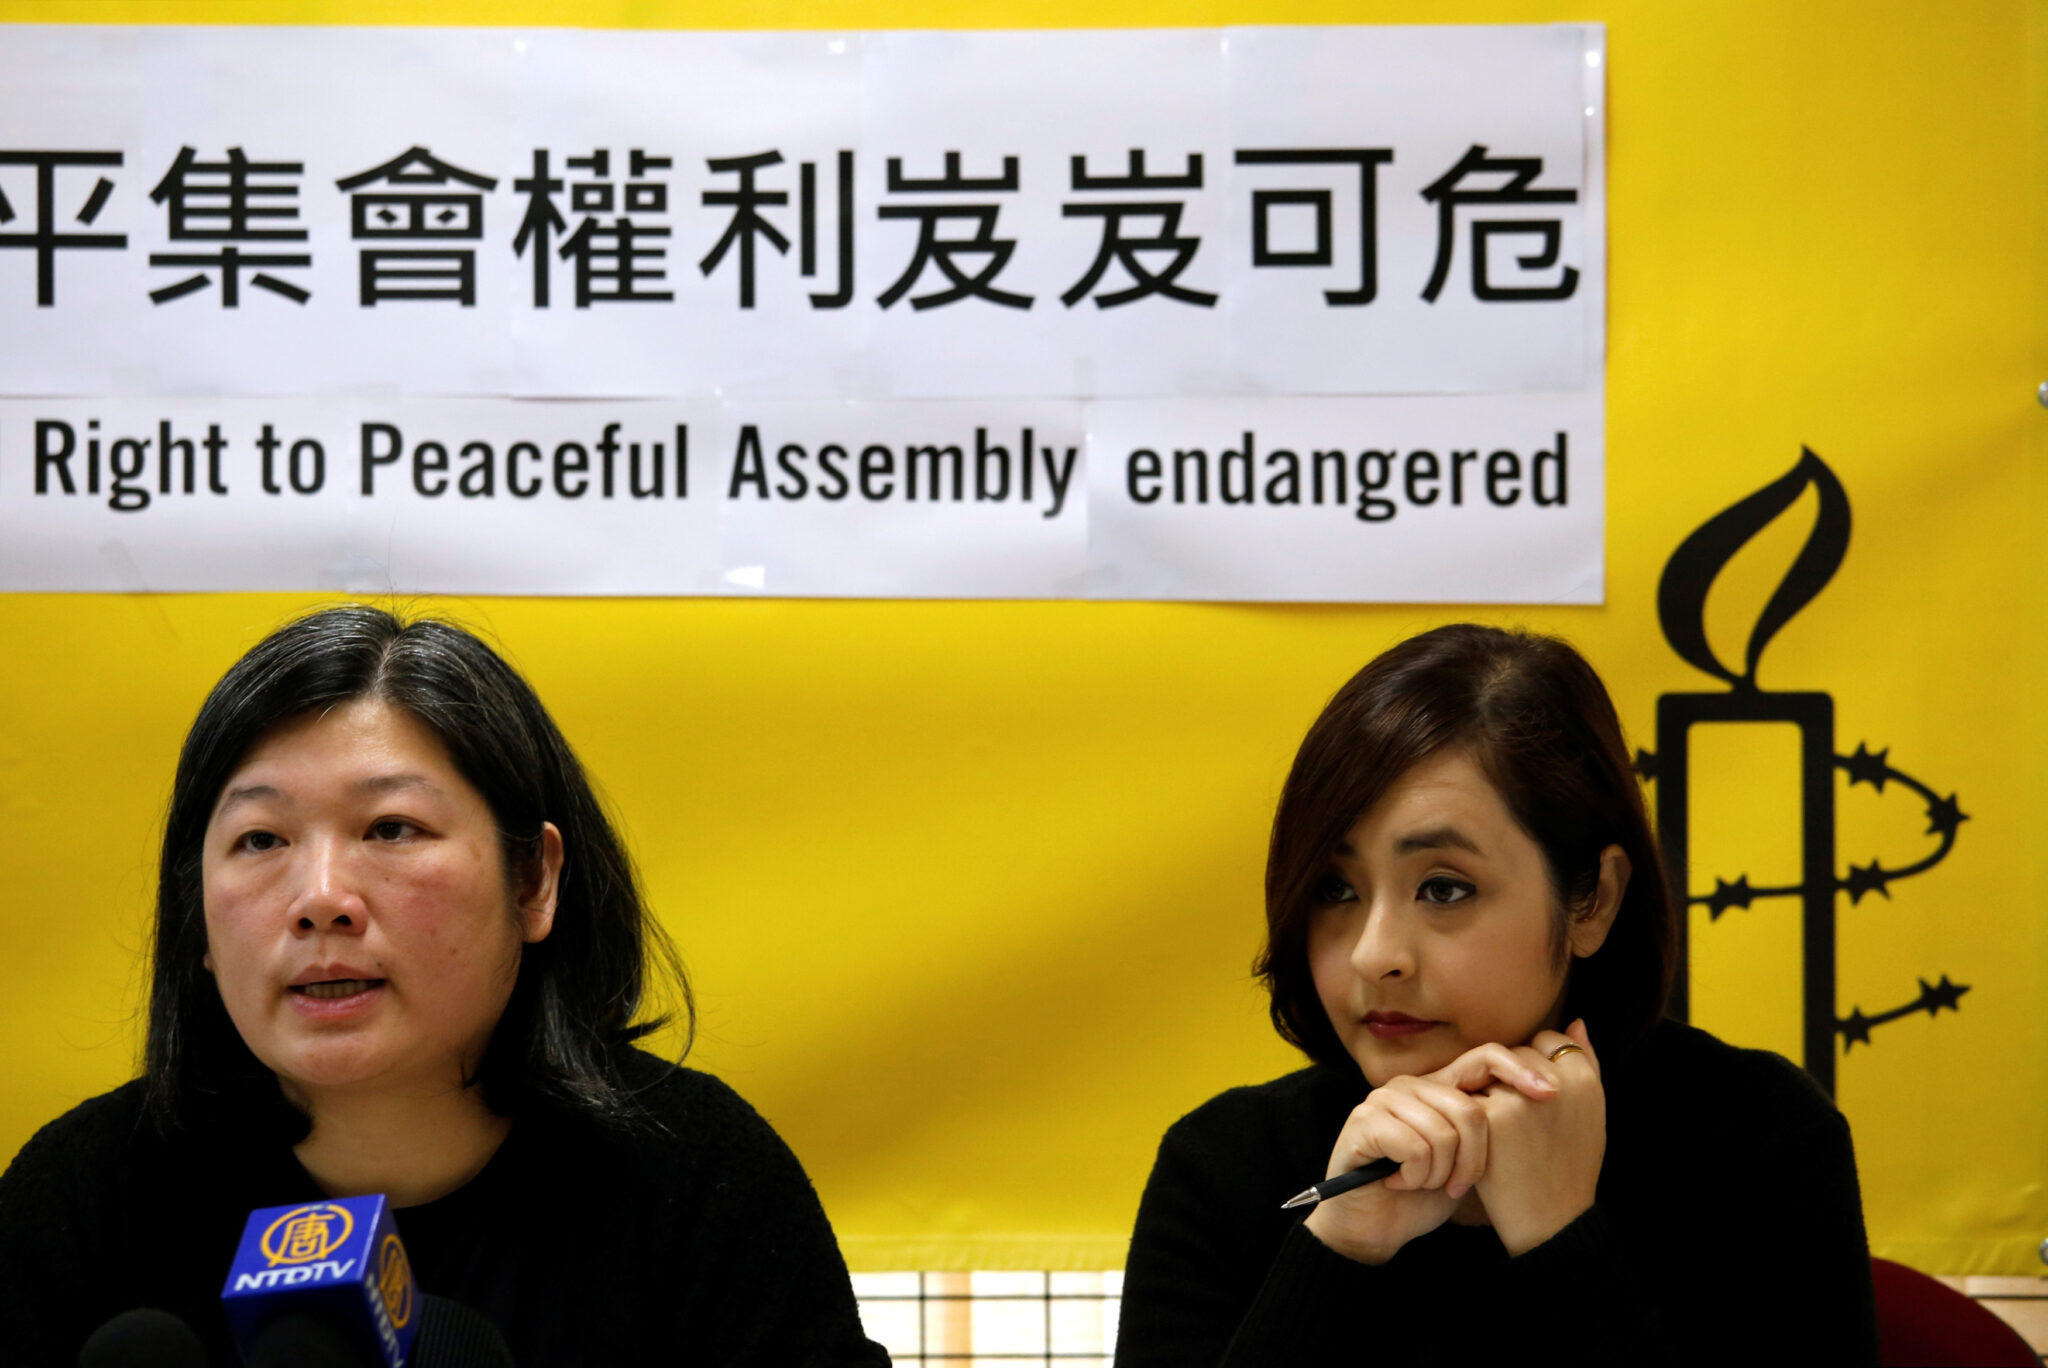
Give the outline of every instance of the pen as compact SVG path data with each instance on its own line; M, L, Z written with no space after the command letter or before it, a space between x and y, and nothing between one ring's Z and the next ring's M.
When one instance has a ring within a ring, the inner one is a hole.
M1282 1204L1282 1210L1306 1206L1328 1199L1384 1178L1398 1171L1400 1163L1392 1159L1383 1157L1358 1168L1314 1184Z

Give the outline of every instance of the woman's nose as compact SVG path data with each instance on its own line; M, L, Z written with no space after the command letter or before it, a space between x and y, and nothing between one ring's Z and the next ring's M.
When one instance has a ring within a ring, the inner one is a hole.
M1351 953L1351 964L1361 978L1371 981L1414 976L1416 964L1414 946L1405 919L1387 908L1373 906L1367 908Z
M287 910L295 930L303 932L335 932L359 934L367 923L367 907L356 886L349 867L349 851L342 842L313 839L301 844L301 882Z

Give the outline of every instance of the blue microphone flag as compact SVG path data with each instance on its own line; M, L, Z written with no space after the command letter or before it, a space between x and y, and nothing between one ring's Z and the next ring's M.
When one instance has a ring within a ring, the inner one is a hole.
M361 1341L384 1368L405 1368L417 1327L420 1298L385 1196L375 1195L256 1210L250 1215L222 1292L223 1305L239 1348L246 1358L260 1330L279 1315L301 1311L321 1316Z

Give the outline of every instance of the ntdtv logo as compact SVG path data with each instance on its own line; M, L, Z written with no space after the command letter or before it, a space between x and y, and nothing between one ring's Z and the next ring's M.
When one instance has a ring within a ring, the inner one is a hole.
M235 1275L232 1290L237 1292L252 1291L311 1283L322 1279L335 1280L346 1278L354 1266L355 1260L324 1260L314 1264Z
M331 1203L289 1209L263 1231L260 1247L270 1265L327 1262L331 1253L349 1239L355 1228L355 1217L345 1206Z

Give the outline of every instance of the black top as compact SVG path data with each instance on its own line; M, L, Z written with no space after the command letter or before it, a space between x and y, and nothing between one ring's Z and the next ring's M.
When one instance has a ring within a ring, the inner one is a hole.
M821 1205L792 1152L749 1105L716 1078L632 1052L623 1070L659 1130L628 1134L556 1112L522 1117L478 1177L447 1197L395 1213L420 1289L476 1307L498 1325L521 1368L652 1363L887 1368L887 1354L862 1336L847 1272ZM162 1140L144 1119L138 1081L79 1106L37 1133L0 1179L0 1361L23 1368L71 1368L83 1339L112 1315L144 1304L176 1312L198 1331L216 1365L238 1364L219 1303L222 1284L251 1209L324 1199L285 1141L257 1124Z
M1328 1249L1279 1204L1323 1175L1342 1122L1370 1090L1356 1067L1315 1066L1259 1086L1228 1090L1168 1130L1142 1200L1129 1252L1117 1349L1118 1368L1272 1365L1568 1362L1574 1365L1876 1364L1877 1346L1870 1266L1848 1123L1805 1073L1774 1053L1733 1048L1696 1029L1665 1021L1625 1067L1605 1062L1608 1140L1594 1207L1543 1244L1511 1259L1490 1227L1443 1226L1410 1242L1384 1266L1358 1264Z

